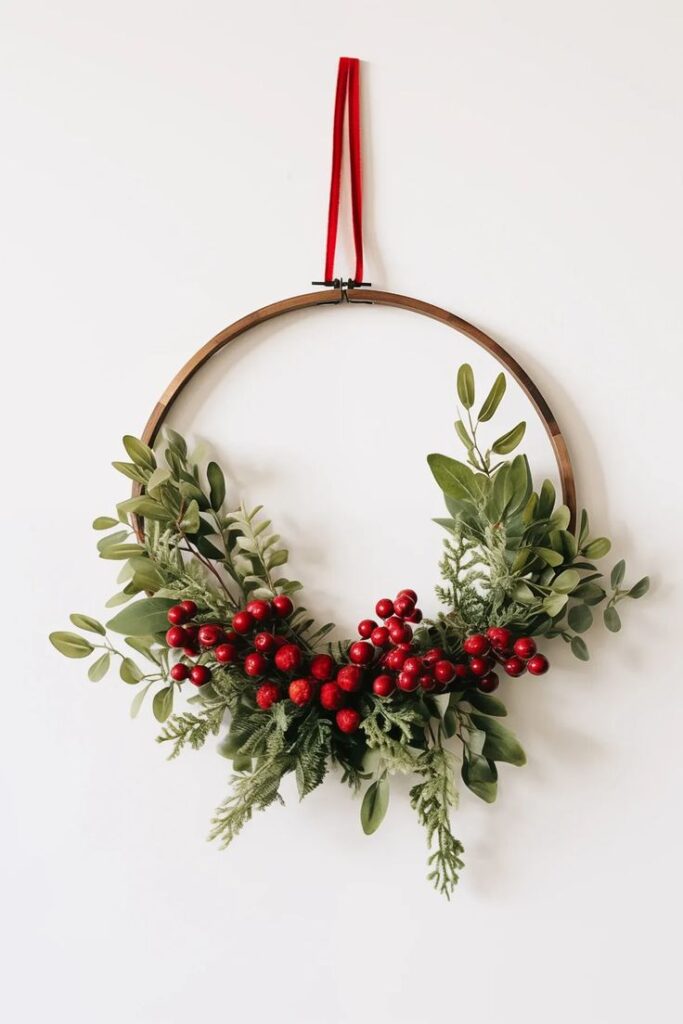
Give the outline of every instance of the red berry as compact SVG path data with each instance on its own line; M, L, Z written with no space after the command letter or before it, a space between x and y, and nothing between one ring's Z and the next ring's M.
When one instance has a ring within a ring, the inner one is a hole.
M312 660L310 666L311 675L317 680L323 682L331 680L334 674L335 664L331 656L326 654L321 654L315 656Z
M358 632L361 637L365 639L369 639L373 631L377 628L377 624L374 620L364 619L358 624Z
M180 626L173 626L166 632L166 642L169 647L174 648L178 648L185 647L188 641L188 637L185 629Z
M253 638L253 644L255 649L262 654L268 655L276 648L275 640L272 634L265 632L260 632Z
M425 692L429 692L435 689L436 685L436 681L432 675L428 674L424 674L418 677L418 682L419 684Z
M302 706L310 702L313 696L313 687L310 681L304 677L293 681L290 683L288 691L289 698L297 705Z
M497 689L499 682L499 676L494 672L490 672L477 680L477 688L484 693L490 693Z
M246 634L253 628L255 621L250 612L245 610L237 612L233 617L232 622L232 629L239 634Z
M409 674L419 676L423 670L423 662L421 658L414 656L406 658L403 664L403 670Z
M186 611L181 604L170 607L167 613L168 622L174 625L182 625L188 621L189 617Z
M529 637L520 637L514 644L513 649L515 654L524 660L528 660L536 654L537 648L535 641Z
M436 681L442 684L447 684L454 678L456 670L455 666L450 660L443 659L436 662L434 666L434 674Z
M184 609L187 615L188 619L193 618L196 614L198 610L196 603L194 601L186 599L180 602L180 606Z
M517 656L512 656L505 661L503 666L507 674L512 677L519 677L524 673L527 667L522 659Z
M358 729L360 722L360 715L356 710L347 708L337 711L336 716L336 723L341 732L349 734L354 732Z
M274 660L277 668L283 672L294 672L302 665L302 653L298 646L290 643L286 643L277 650Z
M481 634L474 634L466 638L463 643L463 650L468 656L480 657L488 653L490 646L489 642L486 637Z
M455 666L455 678L460 681L468 679L470 675L469 666L463 663L457 663Z
M181 682L188 678L189 670L187 666L181 663L176 663L170 670L170 676L174 681Z
M398 623L394 623L388 627L389 629L389 635L392 643L399 644L409 641L412 637L412 631L410 626L402 622Z
M191 668L189 675L190 681L196 686L201 686L207 683L211 677L211 671L206 665L196 665Z
M354 692L359 690L361 685L361 671L356 665L346 665L341 668L337 674L336 681L339 687L346 692Z
M444 651L440 648L432 648L423 655L423 661L425 665L433 665L444 657Z
M222 664L232 664L237 660L238 652L236 646L231 643L224 643L215 648L214 654L217 661Z
M549 663L546 657L541 654L536 654L530 658L526 666L529 672L533 675L541 675L548 671L549 667Z
M231 643L237 643L240 638L236 632L231 630L226 633L225 638L226 642Z
M386 667L393 671L397 671L401 669L407 657L407 652L399 648L395 648L386 655Z
M482 677L488 673L491 669L491 660L484 657L473 657L469 659L469 670L471 674L477 677Z
M378 696L383 697L389 696L393 692L395 685L393 678L387 674L381 674L374 679L372 686L373 693Z
M415 609L415 601L405 594L400 594L394 602L394 611L395 615L402 619L411 614Z
M293 604L290 598L285 595L278 595L271 601L271 606L276 616L282 619L289 617L293 611Z
M198 639L198 635L199 627L196 625L187 625L185 628L186 637L190 645L196 645Z
M491 627L485 632L493 648L498 651L502 651L509 648L512 640L512 634L510 630L504 627Z
M397 675L397 686L402 690L406 692L412 692L419 686L418 676L403 670Z
M183 652L186 657L191 658L196 657L198 653L197 649L193 647L183 647Z
M268 710L272 704L280 700L280 691L278 686L272 683L267 682L260 686L256 693L256 704L263 710Z
M270 618L271 610L269 603L263 600L252 600L247 603L246 607L246 611L250 613L256 621L261 623L266 621Z
M384 620L394 614L394 606L392 601L386 597L378 601L375 608L376 613L378 617Z
M406 596L411 599L414 605L417 603L418 598L416 593L413 589L405 588L400 590L397 597Z
M406 616L405 621L409 623L417 624L421 622L423 618L423 612L417 607L410 615Z
M367 665L373 660L373 648L368 642L360 641L350 645L348 653L350 659L354 664L361 665Z
M261 676L265 673L267 666L266 660L262 654L257 652L248 653L244 660L244 671L247 676L252 677L256 677Z
M282 635L274 634L273 638L275 643L276 648L278 649L284 646L289 643L288 639Z
M389 630L384 626L380 626L373 630L370 636L370 640L375 647L382 648L386 647L390 641Z
M345 700L343 692L335 682L324 682L320 689L319 698L321 706L326 710L331 711L335 711L341 708Z
M221 638L222 634L222 630L217 625L209 624L200 626L198 633L198 640L201 646L208 648L215 647Z

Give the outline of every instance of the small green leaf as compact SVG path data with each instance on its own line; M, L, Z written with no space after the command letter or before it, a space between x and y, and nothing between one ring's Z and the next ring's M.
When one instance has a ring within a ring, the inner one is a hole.
M452 708L448 707L443 717L443 724L444 732L447 738L450 738L455 735L457 731L458 717L456 711Z
M592 560L604 557L611 550L611 542L606 537L601 537L592 541L583 549L582 554Z
M621 620L618 611L613 605L609 605L604 611L603 616L605 625L608 630L612 632L618 632L621 628Z
M169 480L171 479L171 474L169 470L163 467L157 467L152 473L148 479L146 485L146 493L151 494Z
M154 645L156 642L154 637L132 637L130 636L125 638L125 642L138 653L142 655L152 662L158 665L161 664L161 660L157 655L154 649Z
M378 829L384 818L388 807L390 787L387 779L381 779L372 783L367 789L362 802L360 814L363 831L367 835L373 834Z
M267 560L266 564L269 571L286 563L290 553L285 549L280 549L272 554Z
M474 472L463 463L441 454L433 453L427 457L428 464L438 484L444 493L457 501L470 501L476 503L481 500L481 491Z
M492 451L498 454L504 455L512 452L520 443L524 436L526 428L526 423L522 421L509 431L496 440L492 446Z
M606 596L606 591L596 583L591 581L582 584L574 591L573 596L588 605L596 605L602 602Z
M478 414L478 421L485 422L491 419L497 410L505 393L506 387L506 379L504 373L499 373Z
M107 627L115 632L133 636L147 636L166 631L168 627L167 613L169 608L178 602L172 599L153 597L138 600L120 612L107 623Z
M475 389L473 372L470 364L464 364L459 367L457 378L457 390L459 399L461 403L466 409L470 409L474 403L475 397Z
M50 632L49 639L53 646L62 654L71 658L82 658L86 657L94 651L93 645L85 638L73 633L65 631Z
M105 516L94 518L92 525L92 529L99 531L109 529L118 525L118 520Z
M104 626L97 620L88 616L76 613L70 614L70 620L74 626L80 629L96 633L100 635L105 635L106 631Z
M553 567L557 567L563 563L563 555L549 548L541 547L534 547L533 552L549 565Z
M486 733L486 738L482 751L484 757L494 761L504 761L519 766L526 764L526 756L521 746L513 733L504 727L497 719L477 713L472 713L471 718L476 728Z
M539 500L537 512L537 518L540 520L549 519L555 504L556 496L555 488L550 480L545 480L542 485L539 496Z
M98 682L105 676L110 666L110 654L107 652L102 655L94 662L90 666L88 670L88 678L93 682Z
M153 452L148 446L138 439L130 435L126 435L123 439L123 445L129 457L135 464L144 469L153 471L156 467L156 460Z
M174 450L183 459L185 459L187 455L187 445L184 438L177 432L169 427L165 427L164 431L170 448Z
M104 547L100 553L100 558L108 560L126 560L132 557L146 554L145 548L140 545L134 544L118 544Z
M236 772L250 772L252 765L252 757L244 754L237 754L233 759L233 770Z
M478 755L464 757L461 769L461 776L466 786L476 795L486 802L491 803L495 801L497 794L497 769L494 761Z
M616 563L612 570L610 578L611 585L613 589L618 588L623 581L625 573L625 562L623 559Z
M117 461L113 461L112 466L123 475L136 482L145 484L146 480L146 474L133 463L128 463Z
M473 446L473 442L463 422L459 418L454 424L456 432L459 438L469 452Z
M553 530L566 531L570 522L571 514L569 508L565 505L559 505L553 512L549 518L548 529Z
M554 617L560 614L568 602L568 595L559 593L554 593L547 596L543 601L543 608L549 616Z
M211 506L216 512L220 511L226 496L226 485L224 475L219 465L211 461L207 467L207 476L210 487L210 500Z
M581 578L578 572L573 569L566 569L555 578L552 584L552 588L555 592L565 594L570 593L578 587Z
M130 717L134 719L136 718L141 708L143 702L148 691L153 684L152 680L147 685L138 692L136 694L131 704L130 711Z
M529 586L522 581L518 581L515 585L512 591L512 596L514 600L522 604L532 604L537 600L536 596Z
M585 642L580 636L574 636L571 641L570 646L572 653L580 660L585 661L589 661L589 652Z
M173 707L174 688L170 685L160 690L154 695L152 709L153 707L153 713L158 722L163 723L171 714Z
M137 684L143 678L143 674L132 659L125 657L121 663L119 673L122 680L128 684Z
M489 694L484 693L477 690L472 690L467 692L465 699L474 707L479 711L487 715L498 717L503 717L507 716L507 710L503 702Z
M648 576L646 576L633 585L629 591L628 596L635 599L641 598L643 596L647 593L650 587L650 580Z
M181 532L188 534L194 534L199 530L200 526L199 506L197 500L192 499L188 504L184 514L178 525Z
M593 623L593 614L587 604L575 604L569 611L567 618L568 624L572 630L578 633L584 632L590 628Z

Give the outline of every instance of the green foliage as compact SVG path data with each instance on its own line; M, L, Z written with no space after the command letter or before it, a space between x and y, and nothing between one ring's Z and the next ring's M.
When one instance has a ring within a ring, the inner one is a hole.
M388 808L390 792L390 787L387 777L383 777L371 783L367 789L362 802L360 814L363 831L367 835L373 834L380 826L386 814Z
M440 745L422 752L414 769L424 780L413 786L410 792L411 806L416 810L419 822L426 830L428 848L435 847L428 860L430 869L428 878L437 890L449 899L458 881L458 873L464 865L461 856L464 851L462 845L452 834L450 823L450 810L456 805L457 797L453 777L453 759L451 754Z

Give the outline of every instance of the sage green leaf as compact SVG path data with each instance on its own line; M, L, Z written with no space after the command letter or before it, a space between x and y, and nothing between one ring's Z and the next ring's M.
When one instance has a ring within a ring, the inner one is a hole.
M537 597L528 585L522 581L519 581L512 590L512 596L515 601L522 604L533 604L537 599Z
M53 646L62 654L71 658L83 658L92 653L95 648L87 639L77 634L65 631L50 632L49 639Z
M573 569L566 569L555 578L552 584L552 588L555 592L563 594L569 594L578 587L581 578L579 573Z
M601 537L592 541L584 548L582 553L588 558L592 560L604 557L611 550L611 543L608 538Z
M190 534L196 533L199 529L200 524L199 507L197 500L191 499L179 524L179 528L183 533Z
M496 412L505 393L506 387L506 380L505 376L501 371L498 375L482 406L478 415L478 421L483 422L490 420Z
M555 567L561 565L564 560L562 554L551 549L543 547L534 547L533 552L549 565Z
M458 501L471 501L477 503L481 500L481 492L474 472L464 464L444 455L434 453L427 456L427 461L437 483L446 495Z
M120 514L126 517L133 513L147 519L163 522L167 522L173 517L168 509L161 503L146 495L133 498L121 502L116 506Z
M153 713L158 722L162 723L166 721L172 712L173 704L174 688L170 685L160 690L154 695L152 709L153 707Z
M126 603L129 601L131 596L124 591L116 594L111 597L106 601L105 606L107 608L113 608Z
M153 649L156 642L155 637L126 637L125 642L138 653L142 654L146 658L157 665L161 664L161 659Z
M606 598L606 591L596 583L591 581L583 583L574 591L573 596L578 599L582 600L586 605L595 605L600 603Z
M123 475L136 482L145 484L147 478L145 473L140 470L135 464L117 461L113 461L112 466Z
M100 635L105 635L106 631L104 626L97 620L91 617L76 613L70 614L70 620L74 626L80 629L96 633Z
M128 530L119 530L100 539L97 543L97 549L101 552L105 551L107 548L115 546L125 541L129 537L130 531Z
M555 530L566 531L569 525L571 514L569 508L565 505L559 505L553 512L549 518L549 522L548 526L550 530Z
M167 617L167 613L170 607L177 603L174 599L151 597L136 601L120 612L107 623L107 627L114 632L132 636L147 636L166 631L169 625Z
M118 520L105 516L101 516L94 519L92 525L92 529L99 531L109 529L118 525Z
M211 506L216 512L220 511L226 496L226 485L224 475L219 465L214 462L210 462L207 468L207 476L210 487L210 500Z
M184 438L176 431L169 427L165 427L164 432L170 448L174 450L183 459L185 459L187 455L187 445Z
M497 769L494 761L481 756L464 757L461 769L461 776L466 786L476 795L486 802L491 803L495 801L497 794Z
M580 521L578 535L578 543L579 547L583 547L588 540L589 532L589 517L586 510L582 508L580 515Z
M492 695L481 692L477 690L472 690L467 693L465 698L473 707L484 714L496 717L503 717L507 716L507 710L502 701Z
M288 550L284 549L280 549L272 554L267 560L266 564L269 571L286 563L289 556Z
M447 738L453 737L457 733L458 717L456 711L450 707L446 709L443 718L443 724L444 732Z
M612 570L610 578L611 585L613 589L618 588L623 581L625 573L625 561L622 559L616 563Z
M143 674L132 659L127 657L122 660L119 671L121 679L128 684L137 684L143 678Z
M388 781L383 778L372 783L367 789L362 802L360 814L363 831L367 835L373 834L378 829L384 818L388 807L390 790Z
M237 754L233 759L233 770L236 772L250 772L252 765L252 757L244 754Z
M484 732L486 736L482 751L484 757L493 761L503 761L522 767L526 762L526 756L521 746L513 733L504 727L497 719L474 712L470 715L476 728Z
M567 618L568 624L572 630L578 633L584 632L592 626L593 622L593 615L589 607L585 604L576 604L569 610Z
M135 569L133 578L133 582L135 586L139 591L143 590L152 593L160 589L164 582L164 578L151 560L143 558L136 558L132 560L135 564Z
M608 630L612 632L618 632L621 628L621 620L618 611L613 605L610 605L605 608L603 615L605 625Z
M526 428L526 423L522 421L509 431L496 440L492 446L492 451L497 454L504 455L511 453L520 443L524 436Z
M110 655L107 651L99 657L96 661L91 664L88 670L88 678L93 682L98 682L105 676L110 666Z
M580 636L574 636L571 641L570 646L572 653L580 660L585 661L589 661L589 652L585 642Z
M462 420L459 419L455 421L454 426L460 440L469 452L473 447L473 442Z
M148 479L146 485L146 490L148 494L152 494L156 490L171 479L171 474L169 470L164 467L157 467L152 473Z
M138 466L147 470L154 470L156 467L156 460L153 452L148 446L138 439L130 435L126 435L123 439L123 445L130 459Z
M140 710L146 695L153 683L151 680L147 685L138 692L136 694L130 706L130 717L135 720Z
M539 501L537 513L537 518L540 520L549 519L555 504L556 496L555 488L550 480L545 480L542 485L539 496Z
M146 554L145 548L137 544L117 544L103 548L100 554L100 558L108 560L126 560L132 557Z
M560 593L554 593L547 596L543 601L543 608L549 616L554 617L560 614L568 602L568 595Z
M648 576L646 576L633 585L627 595L632 598L637 599L643 596L648 592L650 585L650 580Z
M538 514L539 498L536 493L532 493L529 498L522 512L522 521L526 527L535 519Z
M461 403L466 409L470 409L474 403L475 397L475 389L473 372L470 364L462 364L458 370L457 379L457 390L459 399Z

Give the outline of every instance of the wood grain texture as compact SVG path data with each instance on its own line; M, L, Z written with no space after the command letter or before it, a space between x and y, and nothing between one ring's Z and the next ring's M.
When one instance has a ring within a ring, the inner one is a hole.
M194 376L210 358L236 338L267 321L292 312L321 305L332 305L347 300L351 304L386 306L403 309L436 320L466 336L493 355L519 384L533 405L542 421L551 443L557 463L564 501L571 513L570 530L576 522L576 492L574 474L567 446L556 419L539 389L518 362L498 343L478 328L452 313L429 303L408 296L387 292L362 289L343 291L335 289L325 289L288 298L258 309L227 327L208 342L193 355L172 380L151 413L142 435L142 441L152 446L171 407Z

